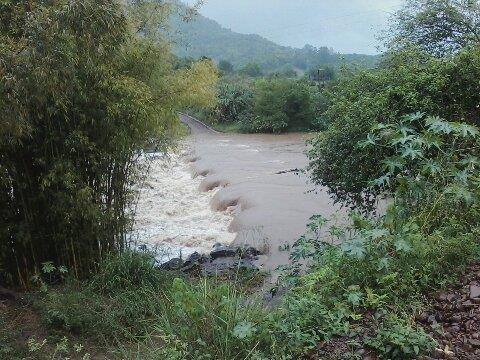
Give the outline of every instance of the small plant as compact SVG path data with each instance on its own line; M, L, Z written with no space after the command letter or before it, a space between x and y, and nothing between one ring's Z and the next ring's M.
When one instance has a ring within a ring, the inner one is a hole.
M64 281L68 273L68 269L64 266L56 266L50 261L48 262L42 263L41 269L41 273L38 273L31 278L32 282L40 287L40 291L46 292L48 289L48 284L55 284Z
M155 259L153 255L148 253L143 253L132 251L127 251L120 255L111 257L101 263L99 271L94 277L92 283L93 288L104 293L113 293L125 290L133 290L141 288L148 288L157 289L161 287L165 278L165 274L155 268Z
M378 330L375 337L366 339L365 343L372 348L376 350L382 359L393 359L404 360L415 359L422 355L427 353L435 348L436 342L430 337L420 328L412 326L402 319L394 317L384 321Z

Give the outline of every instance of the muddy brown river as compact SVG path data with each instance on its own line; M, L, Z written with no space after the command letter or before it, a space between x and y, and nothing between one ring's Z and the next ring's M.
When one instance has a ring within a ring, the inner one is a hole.
M297 240L305 231L309 218L316 213L337 222L343 217L342 212L332 201L324 189L316 187L310 183L305 175L291 170L306 168L306 134L270 135L251 135L218 133L192 118L182 115L181 120L191 128L191 135L185 140L180 152L167 159L161 157L153 160L150 174L145 185L141 188L135 226L138 236L148 243L166 247L171 252L181 252L183 256L195 251L208 252L215 243L242 245L246 243L266 252L258 261L268 271L288 262L289 253L283 249Z

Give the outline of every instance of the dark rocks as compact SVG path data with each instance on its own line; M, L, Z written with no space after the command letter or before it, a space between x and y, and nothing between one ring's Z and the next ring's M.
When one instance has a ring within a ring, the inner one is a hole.
M469 344L477 348L480 348L480 341L476 339L468 339Z
M160 266L160 269L169 271L180 270L183 266L184 263L182 259L178 258L174 258L165 263Z
M439 360L439 359L480 360L480 263L470 267L467 271L459 280L459 286L453 287L442 293L438 294L433 294L430 298L430 311L417 316L417 322L423 326L425 330L433 336L438 343L438 349L428 357L423 358Z
M221 246L219 247L218 247L210 253L210 257L214 260L218 258L222 258L235 257L237 254L238 248L222 246Z
M210 258L206 255L200 254L196 252L195 252L187 258L187 260L183 263L182 267L182 271L187 273L192 271L196 269L202 265L210 261Z
M180 270L186 273L196 273L204 275L216 275L239 270L248 270L257 271L261 269L255 263L257 256L261 255L261 252L254 248L245 246L241 247L225 246L217 243L212 251L209 255L194 253L188 257L186 261L176 258L171 260L160 266L160 269L169 271Z

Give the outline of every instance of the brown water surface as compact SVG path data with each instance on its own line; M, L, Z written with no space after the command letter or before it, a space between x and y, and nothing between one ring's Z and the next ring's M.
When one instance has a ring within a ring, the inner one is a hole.
M315 214L331 219L343 219L343 213L333 202L325 190L309 183L307 176L291 170L306 168L307 160L305 155L307 134L269 135L251 135L218 133L190 117L182 115L182 121L190 127L192 132L188 140L192 143L192 153L191 164L194 174L205 176L200 185L200 191L207 191L217 187L222 187L212 198L211 205L214 210L221 211L227 210L233 212L234 217L228 231L236 233L234 245L248 244L267 251L261 262L268 271L288 262L288 252L280 250L286 243L290 245L305 232L309 218Z

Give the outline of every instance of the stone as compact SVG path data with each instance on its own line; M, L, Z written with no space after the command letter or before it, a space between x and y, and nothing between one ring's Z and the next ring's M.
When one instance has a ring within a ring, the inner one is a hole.
M473 346L477 348L480 348L480 340L474 339L468 339L468 343Z
M179 258L173 258L167 262L160 265L160 269L170 271L176 270L180 270L183 266L183 260Z
M208 262L209 260L208 256L195 252L189 256L183 265L184 266L188 266L195 263L202 264Z
M447 294L445 293L440 293L439 297L438 295L438 300L443 302L444 301L448 300L447 299Z
M446 298L446 299L448 302L452 302L458 299L460 297L456 294L448 294Z
M480 286L479 286L475 284L471 284L469 290L469 298L473 300L473 299L480 298Z
M248 258L254 258L260 255L262 255L262 253L253 247L242 247L244 248L239 248L239 251L241 258L245 259Z
M456 314L458 315L453 315L451 318L451 322L454 323L459 323L463 320L462 319L461 315L460 315Z
M233 247L221 246L216 248L210 253L210 257L214 260L220 258L224 258L235 257L237 254L238 249Z
M461 329L460 326L456 325L454 325L452 326L450 331L455 334L459 332L460 332Z
M182 270L181 268L182 271L187 273L192 271L198 268L203 264L208 263L210 260L208 256L195 252L189 256L183 265Z

